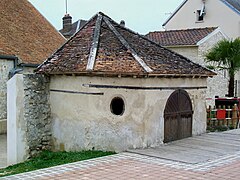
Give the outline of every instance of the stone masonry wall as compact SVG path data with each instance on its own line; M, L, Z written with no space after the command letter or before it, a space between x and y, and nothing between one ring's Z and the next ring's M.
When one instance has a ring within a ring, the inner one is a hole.
M29 148L29 157L36 155L40 151L46 149L51 149L51 137L52 133L51 132L50 108L49 97L49 78L45 76L36 74L25 74L23 79L24 89L24 122L26 122L26 138L27 144Z
M186 57L187 57L194 62L206 67L206 62L204 61L204 57L207 51L209 50L220 41L224 39L224 37L221 32L219 32L214 35L206 40L206 41L202 43L197 47L179 47L169 48L172 50ZM214 100L215 96L225 97L225 93L226 95L228 91L228 76L226 71L216 71L217 75L212 78L208 78L207 83L208 88L207 89L206 97L207 101L207 105L214 105Z
M7 84L9 71L13 68L13 61L9 60L0 59L0 120L7 119Z
M214 105L214 100L215 96L224 97L228 92L228 82L229 78L227 72L225 71L214 71L218 74L212 78L208 78L207 82L208 86L207 91L207 98L209 99L207 102L208 105ZM199 45L199 50L198 48L199 53L198 53L200 64L202 63L206 65L204 66L209 65L204 62L204 60L205 54L212 48L220 41L224 39L224 37L221 32L218 32L218 33L209 38L208 40L203 43Z

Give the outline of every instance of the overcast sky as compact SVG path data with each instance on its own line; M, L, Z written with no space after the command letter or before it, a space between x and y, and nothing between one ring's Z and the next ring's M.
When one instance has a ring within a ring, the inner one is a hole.
M118 22L123 19L126 23L127 27L137 32L144 34L148 33L150 31L161 30L163 22L167 19L172 12L180 5L183 0L68 0L68 12L73 18L74 22L79 19L83 19L87 20L100 11L111 17L114 20ZM58 30L62 28L62 18L65 13L65 0L29 0Z

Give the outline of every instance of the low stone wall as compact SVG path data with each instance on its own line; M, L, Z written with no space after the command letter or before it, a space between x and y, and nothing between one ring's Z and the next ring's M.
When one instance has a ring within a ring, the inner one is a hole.
M26 128L27 132L26 135L27 143L29 147L29 155L31 156L35 155L39 151L46 149L51 149L50 139L51 141L51 126L50 115L49 92L49 80L46 76L33 74L24 75L23 81L24 85L24 120L26 123Z
M7 120L5 119L1 120L0 121L0 136L2 134L6 134L7 132Z
M13 164L24 161L24 160L35 155L40 151L44 149L51 149L51 126L50 115L49 92L49 78L42 75L30 74L18 74L9 80L8 85L8 121L7 119L8 127L8 135L7 133L8 141L8 165Z

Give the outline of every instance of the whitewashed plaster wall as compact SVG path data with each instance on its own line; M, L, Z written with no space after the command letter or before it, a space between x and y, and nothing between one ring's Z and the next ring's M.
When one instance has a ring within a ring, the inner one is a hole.
M9 78L9 73L14 67L14 60L0 59L0 134L3 134L7 133L7 82ZM30 67L26 67L19 73L26 74L32 73L35 68Z
M3 119L7 119L7 82L9 77L8 76L10 71L13 67L13 65L14 65L12 60L8 60L0 59L0 120Z
M20 75L16 75L10 79L7 83L8 95L7 93L8 107L8 112L7 129L8 133L7 134L7 155L8 165L17 164L15 163L21 162L27 159L28 155L27 154L28 149L26 139L26 124L24 121L23 106L24 108L23 96L24 98L23 81L23 75L18 74Z
M8 75L11 69L13 68L14 64L12 60L10 60L0 59L0 134L3 134L7 132L7 97L7 87Z
M198 64L201 64L201 61L199 61L198 52L198 46L174 46L172 47L166 47L169 49L186 57L192 61Z
M94 84L116 86L163 87L193 87L206 86L206 79L182 79L174 78L170 79L164 78L134 78L108 78L79 76L52 76L50 82L50 103L51 107L53 139L54 146L57 150L64 149L68 151L72 150L91 149L111 150L120 151L130 148L141 148L160 145L163 141L164 135L164 109L168 98L174 91L173 89L167 90L137 90L113 88L96 88L85 86L88 84ZM192 101L194 113L193 116L193 135L204 133L206 129L206 122L205 97L206 89L193 89L187 91ZM125 111L122 116L118 116L111 113L110 106L111 100L115 97L122 97L125 103ZM88 93L103 93L103 95L93 95Z

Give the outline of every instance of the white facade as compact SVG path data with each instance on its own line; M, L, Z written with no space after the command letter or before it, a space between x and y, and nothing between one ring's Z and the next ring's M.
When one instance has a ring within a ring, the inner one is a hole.
M215 27L220 27L227 36L234 39L235 38L240 37L240 14L239 14L225 4L220 0L206 0L205 5L205 14L202 21L198 21L197 16L198 18L198 13L197 11L202 9L203 5L203 1L201 0L187 0L187 2L172 16L166 22L165 26L165 30L188 29L196 28Z
M8 131L7 136L7 160L8 165L16 164L17 163L22 162L27 159L28 155L28 148L26 144L26 133L27 129L26 127L26 123L24 120L24 116L23 112L24 108L23 106L24 102L23 103L24 98L23 83L23 74L18 74L20 75L16 75L8 81L7 86L8 92L7 96L8 104L8 110L7 131Z
M195 87L206 87L206 78L127 78L115 78L99 77L77 76L52 76L50 83L50 100L52 119L53 138L54 148L58 149L70 151L85 149L93 149L121 151L131 148L138 148L153 147L163 143L164 133L164 111L166 103L170 95L174 92L176 87L191 87L187 91L191 99L194 113L193 115L192 134L197 135L206 132L206 106L205 101L206 89L198 89ZM114 115L111 111L110 105L113 97L120 97L124 100L125 108L123 115ZM114 86L155 87L167 87L171 89L153 90L114 88ZM92 85L107 85L113 88L99 88L89 87L90 83ZM96 95L96 93L102 93L102 95Z

